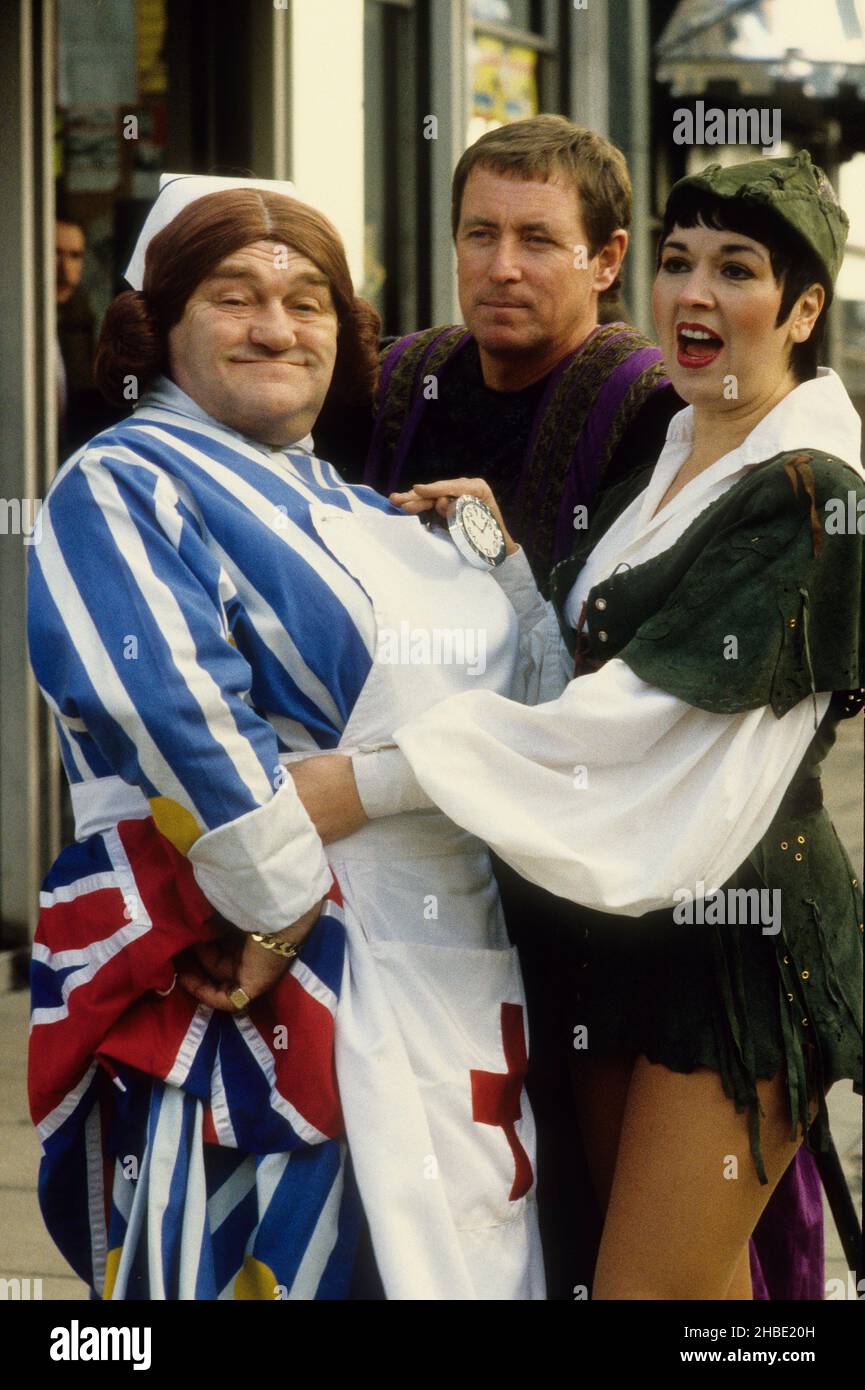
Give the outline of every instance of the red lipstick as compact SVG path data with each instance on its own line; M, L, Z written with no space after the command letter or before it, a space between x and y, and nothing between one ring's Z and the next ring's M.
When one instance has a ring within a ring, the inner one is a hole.
M716 360L724 346L723 340L715 331L704 324L696 322L682 322L676 325L677 357L678 364L690 369L707 367Z

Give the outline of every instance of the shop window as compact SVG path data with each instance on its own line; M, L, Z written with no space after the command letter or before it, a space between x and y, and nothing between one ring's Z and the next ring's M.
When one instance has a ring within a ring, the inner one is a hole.
M413 0L367 0L365 7L364 74L365 130L365 272L362 294L374 304L381 316L385 334L396 335L415 330L422 318L418 284L418 134L420 127L418 100L418 12Z
M843 265L837 281L835 311L839 320L840 358L837 368L860 414L865 418L865 154L857 153L839 169L839 200L850 218L850 228Z
M252 83L252 27L245 9L233 0L213 0L206 6L187 0L102 0L97 4L73 0L56 0L57 40L55 103L55 166L58 224L59 451L61 459L113 419L92 382L92 358L101 322L112 297L127 288L122 274L164 171L250 174Z
M146 207L158 188L159 174L165 166L167 77L164 51L166 0L103 0L98 6L58 0L54 161L57 199L56 239L59 430L59 451L62 458L117 417L101 399L92 380L93 358L101 320L121 281L126 238L121 235L132 206Z
M556 97L559 79L557 47L549 30L551 17L555 19L554 7L531 0L471 0L469 66L471 85L471 104L466 143L471 144L486 132L507 123L537 115L540 111L559 109Z

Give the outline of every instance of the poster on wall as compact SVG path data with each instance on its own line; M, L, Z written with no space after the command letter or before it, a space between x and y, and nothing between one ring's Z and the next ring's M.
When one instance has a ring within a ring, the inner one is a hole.
M538 113L537 52L530 47L507 42L492 35L480 33L475 36L470 49L472 80L472 110L468 130L468 143L480 137L484 132L506 123L529 117Z
M529 47L512 44L505 47L499 71L499 79L501 91L501 105L504 111L503 119L508 122L529 118L538 113L537 52Z
M100 0L99 4L83 5L72 0L57 0L58 87L57 101L64 108L94 105L114 105L132 108L137 100L136 46L136 9L134 0Z
M164 96L168 89L168 74L165 53L165 45L167 18L165 0L138 0L136 9L138 89L140 98Z
M65 186L68 193L109 193L117 189L121 176L121 165L116 112L113 108L89 107L68 114L65 129Z

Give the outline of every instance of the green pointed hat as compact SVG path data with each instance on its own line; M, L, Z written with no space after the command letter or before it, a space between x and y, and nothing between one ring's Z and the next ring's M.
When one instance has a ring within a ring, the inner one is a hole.
M715 163L698 173L679 180L672 189L670 196L689 186L724 199L738 199L757 206L770 209L811 247L834 285L842 262L849 228L849 221L826 174L813 162L809 153L803 150L788 158L763 158L727 167Z

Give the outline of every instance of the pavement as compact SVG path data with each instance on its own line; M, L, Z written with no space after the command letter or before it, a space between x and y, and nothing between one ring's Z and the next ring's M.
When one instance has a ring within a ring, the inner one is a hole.
M29 1117L26 1089L26 1065L28 994L2 987L12 977L5 967L0 970L0 1278L42 1279L42 1297L47 1300L87 1300L88 1288L74 1275L48 1235L39 1212L36 1189L40 1147ZM862 783L863 779L863 719L844 720L839 729L839 738L824 767L824 795L840 837L855 865L863 865ZM861 1221L862 1201L862 1104L848 1081L832 1087L828 1100L832 1133ZM847 1286L847 1267L828 1207L826 1211L826 1279L842 1279Z
M29 999L27 992L18 990L0 994L0 1277L32 1279L42 1278L42 1297L46 1300L84 1300L89 1296L87 1287L75 1276L45 1229L39 1209L36 1190L40 1145L29 1116L26 1085L27 1022Z
M860 716L843 721L839 726L838 739L824 766L822 778L825 802L840 838L857 870L861 882L865 881L865 832L863 828L863 738L865 723ZM832 1086L827 1099L832 1135L861 1224L862 1218L862 1145L863 1101L853 1093L852 1082L844 1081ZM833 1278L847 1281L847 1266L833 1221L824 1197L826 1243L826 1281Z

